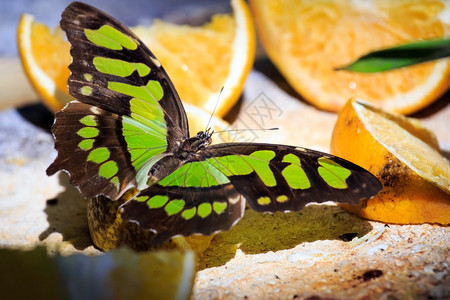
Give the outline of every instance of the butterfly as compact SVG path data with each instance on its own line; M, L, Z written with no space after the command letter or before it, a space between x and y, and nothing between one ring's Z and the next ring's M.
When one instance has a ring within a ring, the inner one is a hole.
M329 154L294 146L260 143L224 143L211 145L212 130L207 129L190 138L187 117L181 101L170 79L159 61L131 30L107 14L87 4L74 2L64 10L60 24L71 44L70 52L73 60L69 68L71 72L68 82L69 92L75 99L56 114L52 131L58 156L46 171L49 176L63 170L70 174L70 182L87 198L103 195L114 201L133 189L134 195L119 208L124 221L137 223L140 228L154 232L153 244L159 244L177 235L208 234L229 229L243 217L246 202L253 209L259 212L298 211L310 202L334 201L355 204L376 194L381 188L379 181L369 172L350 162Z

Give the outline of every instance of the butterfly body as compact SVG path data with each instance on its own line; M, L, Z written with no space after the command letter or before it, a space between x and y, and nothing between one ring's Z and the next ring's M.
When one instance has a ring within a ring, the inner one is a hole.
M183 106L173 85L157 58L130 30L108 15L86 4L74 2L63 12L61 26L66 32L71 45L72 63L69 67L71 72L68 82L70 92L76 99L55 115L55 123L52 130L58 155L46 172L50 175L62 169L69 173L71 182L87 198L103 195L114 201L119 199L130 190L136 190L131 199L120 206L121 218L126 221L136 223L140 228L154 233L152 243L158 244L177 235L206 234L229 229L243 216L246 201L255 210L260 212L293 211L301 209L309 202L337 201L355 204L374 195L382 188L377 179L367 171L343 159L324 153L294 146L257 143L235 143L211 144L212 131L205 130L190 138L187 118Z
M207 146L211 144L211 134L207 131L200 131L196 136L188 138L177 143L178 147L174 149L172 154L164 156L160 159L149 169L147 185L149 186L157 182L171 174L183 164L188 161L191 161L196 159L197 152L203 149Z

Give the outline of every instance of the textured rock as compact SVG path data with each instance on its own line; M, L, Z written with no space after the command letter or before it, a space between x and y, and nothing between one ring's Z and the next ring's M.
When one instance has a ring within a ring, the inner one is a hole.
M364 299L371 298L450 298L449 252L450 244L450 228L428 224L411 226L386 225L357 218L331 203L323 205L311 204L300 212L269 214L258 214L248 209L244 218L232 230L216 235L200 258L193 298L232 299L238 298L261 299L286 299L315 297ZM51 177L45 176L45 170L55 156L52 138L48 130L52 116L37 104L17 110L11 109L0 112L0 247L28 248L42 243L51 250L67 254L78 252L89 254L100 253L93 245L89 235L86 214L86 203L75 188L68 184L68 176L64 173ZM320 111L289 95L289 89L280 81L276 84L262 73L254 71L249 78L242 102L228 118L234 120L233 127L253 129L279 127L278 131L245 131L245 137L249 140L293 144L327 151L336 115ZM450 107L447 97L420 114L426 126L435 131L443 149L450 153L448 126ZM268 74L275 73L270 64L264 63L256 68Z

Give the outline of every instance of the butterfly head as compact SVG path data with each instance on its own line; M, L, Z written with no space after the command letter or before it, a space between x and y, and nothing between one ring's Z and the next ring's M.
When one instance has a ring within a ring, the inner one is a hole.
M190 139L190 144L192 149L195 152L211 144L212 140L211 137L213 133L213 132L210 127L207 130L203 131L199 131L195 137L188 139L188 142Z
M203 141L205 145L203 146L207 146L210 145L212 141L211 137L214 132L215 131L210 128L208 128L204 131L199 131L196 136L198 139Z
M188 158L189 156L193 155L200 150L204 149L206 147L211 144L211 137L213 133L213 131L209 128L205 131L199 131L196 136L186 139L183 143L178 152L178 157L183 160Z

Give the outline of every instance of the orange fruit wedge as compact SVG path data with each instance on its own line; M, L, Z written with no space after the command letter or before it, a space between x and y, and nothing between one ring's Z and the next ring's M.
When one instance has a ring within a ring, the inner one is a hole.
M416 0L390 1L381 0L353 1L330 0L325 2L288 0L282 1L265 1L249 0L254 17L259 37L269 57L290 84L303 98L320 108L332 111L339 111L350 97L359 97L390 111L407 114L417 111L433 102L450 87L450 63L448 59L425 63L401 69L380 73L366 74L334 70L355 61L359 57L372 51L395 46L417 40L439 38L449 34L450 26L449 18L450 6L443 1L420 1Z
M350 99L339 114L332 136L331 147L331 153L351 161L367 169L381 181L383 189L379 194L359 205L341 205L346 209L364 218L385 222L402 224L421 223L437 223L446 225L450 223L450 163L439 151L439 147L435 136L421 125L417 119L407 118L402 115L386 112L366 102L355 99Z
M33 87L49 109L54 112L58 111L67 103L74 99L68 94L67 81L70 73L68 66L72 60L69 53L70 47L69 43L64 40L64 32L58 27L51 31L46 25L34 21L34 17L27 14L23 14L20 19L17 31L17 38L19 54L25 74L29 80Z
M200 27L193 27L185 25L176 25L156 20L151 27L137 27L131 28L144 42L159 59L173 82L182 100L211 112L217 104L215 115L221 117L225 115L237 101L243 89L246 78L251 69L254 60L255 46L255 37L252 19L246 3L242 0L232 0L233 15L215 15L210 22ZM52 31L44 25L34 21L32 16L25 14L20 19L17 32L19 51L25 73L44 102L53 111L59 111L71 98L67 93L67 88L66 84L69 73L67 68L71 60L69 52L70 44L64 40L64 35L59 28Z

